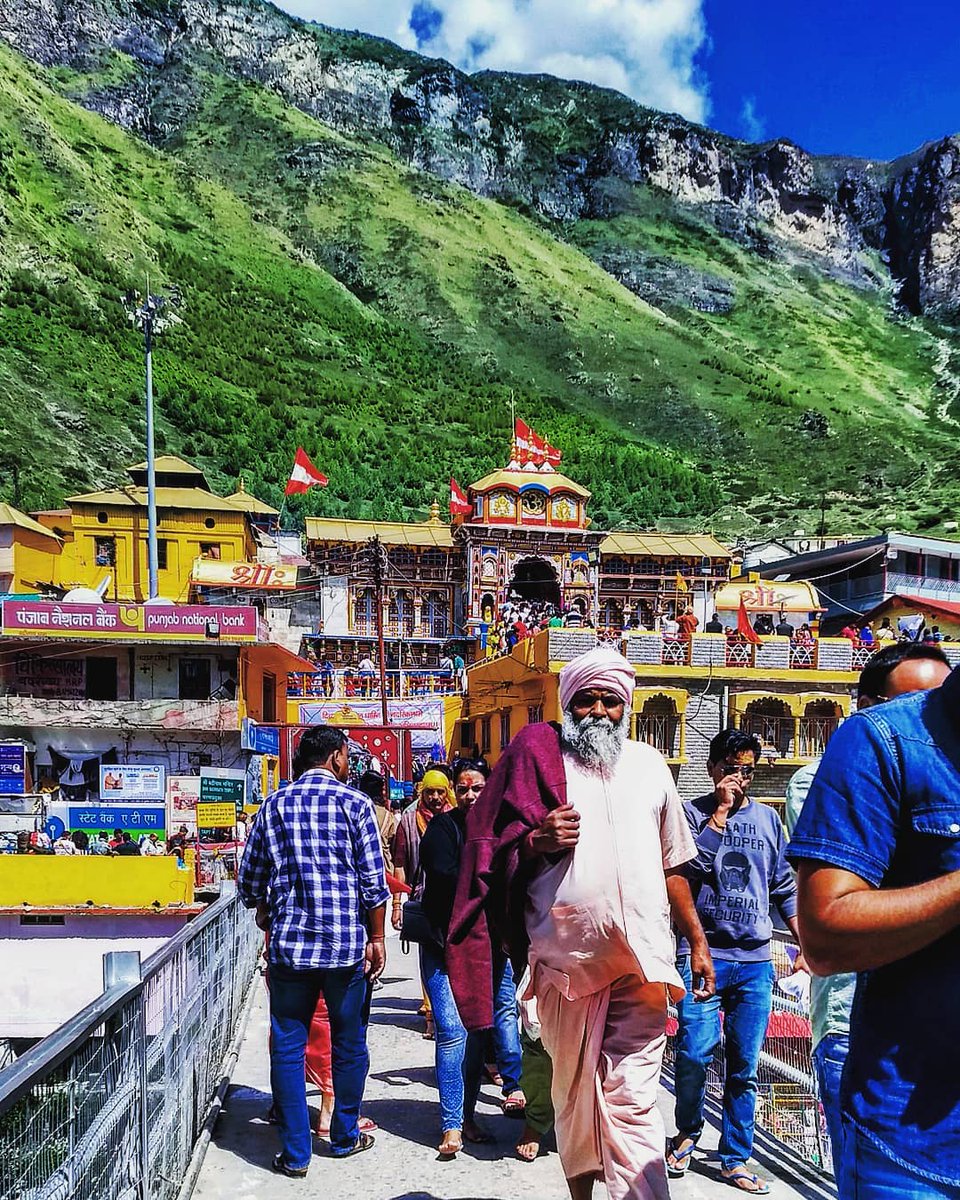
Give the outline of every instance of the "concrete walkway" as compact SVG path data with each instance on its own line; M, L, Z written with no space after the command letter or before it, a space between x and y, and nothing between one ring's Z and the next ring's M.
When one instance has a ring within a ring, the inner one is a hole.
M434 1148L439 1137L439 1112L434 1082L433 1043L421 1039L422 1018L417 1016L420 999L414 955L404 956L395 940L389 941L384 987L374 993L370 1033L371 1069L363 1112L378 1122L377 1144L368 1152L343 1162L325 1157L320 1141L306 1182L274 1176L268 1165L278 1146L275 1130L263 1120L270 1103L267 1047L268 1013L265 986L260 982L237 1067L194 1194L196 1200L269 1200L273 1197L319 1196L326 1200L563 1200L568 1195L557 1154L552 1148L531 1165L518 1160L513 1153L513 1143L522 1125L501 1115L494 1089L485 1086L477 1117L495 1134L497 1144L469 1148L452 1161L439 1160ZM785 1164L776 1147L758 1148L758 1170L771 1180L771 1200L800 1196L807 1200L827 1200L831 1190L797 1164ZM733 1200L734 1190L722 1181L710 1153L716 1147L716 1130L708 1127L701 1144L704 1150L685 1179L671 1183L673 1200ZM660 1102L669 1128L672 1098L664 1091ZM605 1198L607 1191L598 1185L594 1200ZM310 1106L319 1104L314 1093Z

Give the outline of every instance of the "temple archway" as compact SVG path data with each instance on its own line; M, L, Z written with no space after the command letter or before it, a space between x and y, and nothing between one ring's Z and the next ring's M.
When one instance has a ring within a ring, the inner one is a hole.
M516 564L508 592L528 601L550 602L559 608L561 600L559 583L556 570L549 561L538 557L527 557L519 560Z

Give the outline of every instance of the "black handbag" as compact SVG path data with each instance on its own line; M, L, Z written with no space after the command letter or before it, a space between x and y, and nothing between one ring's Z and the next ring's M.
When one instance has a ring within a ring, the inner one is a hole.
M401 942L407 944L438 943L437 931L432 925L424 911L422 901L411 897L407 900L402 909L400 937Z
M418 866L411 888L411 893L402 908L400 939L405 951L412 944L426 944L443 945L443 937L437 929L430 921L423 907L421 885L423 878L422 868Z

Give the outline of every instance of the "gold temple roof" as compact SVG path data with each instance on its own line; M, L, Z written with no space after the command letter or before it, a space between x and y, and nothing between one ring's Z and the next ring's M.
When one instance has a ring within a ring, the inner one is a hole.
M614 532L608 535L600 545L600 553L606 555L620 554L637 556L683 558L703 557L714 558L731 558L731 550L709 535Z
M558 472L541 472L537 470L517 470L501 469L489 474L470 486L472 492L485 492L498 486L518 490L530 484L536 484L547 489L551 493L558 491L567 492L588 500L591 495L590 491Z
M361 543L376 535L387 547L404 545L450 549L454 544L449 526L439 521L429 521L421 523L411 523L307 517L305 522L307 541L324 541Z

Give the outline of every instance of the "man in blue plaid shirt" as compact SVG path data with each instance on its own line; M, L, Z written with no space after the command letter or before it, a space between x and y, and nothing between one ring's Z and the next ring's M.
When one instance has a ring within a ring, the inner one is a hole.
M384 918L388 894L379 833L369 798L347 785L349 739L341 729L319 726L304 732L293 765L296 780L266 798L248 836L238 875L238 892L245 906L257 909L258 924L269 931L269 971L271 1022L271 1084L282 1146L272 1165L282 1175L305 1177L313 1150L305 1088L305 1056L309 1027L322 992L330 1017L335 1100L330 1129L331 1153L340 1158L368 1149L375 1139L359 1130L359 1111L369 1064L367 1032L371 986L385 967Z

